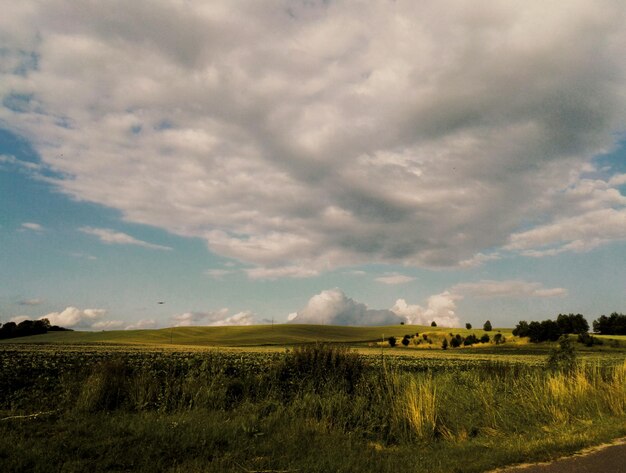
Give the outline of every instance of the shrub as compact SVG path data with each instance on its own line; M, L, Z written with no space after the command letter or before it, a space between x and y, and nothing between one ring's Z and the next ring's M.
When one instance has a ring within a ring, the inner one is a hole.
M448 348L448 343L447 338L444 338L442 342L442 344L441 346L443 350L447 350Z
M485 333L485 335L484 333L480 339L480 343L489 343L490 339L489 335Z
M388 342L390 347L395 347L397 343L397 341L396 337L392 336L388 338Z
M578 333L577 341L582 344L587 345L585 346L590 347L594 345L602 345L603 341L602 340L592 336L588 333L580 333L579 335Z
M548 368L557 371L571 372L576 368L577 360L576 350L572 344L570 338L566 335L562 335L558 340L558 346L552 349L548 357L547 364Z
M501 333L498 333L494 335L494 341L496 344L497 345L501 343L504 343L503 337Z
M402 345L406 347L407 346L409 345L410 339L406 334L401 341Z

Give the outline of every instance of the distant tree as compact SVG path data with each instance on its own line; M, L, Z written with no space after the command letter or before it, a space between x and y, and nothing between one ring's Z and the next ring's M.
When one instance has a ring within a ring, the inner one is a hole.
M486 331L491 331L492 329L492 325L490 321L488 320L484 323L483 328L483 330Z
M431 327L437 327L437 325L435 321L432 321L431 323Z
M562 334L572 334L587 333L589 330L589 325L582 314L573 314L559 314L556 321Z
M428 340L428 335L427 333L423 333L422 336L424 340Z
M607 335L626 335L626 315L615 312L608 317L603 315L593 322L593 331L600 334Z
M466 346L470 346L479 342L479 341L475 334L470 334L463 340L463 344Z
M402 321L401 320L400 325L404 325L405 323L406 322Z
M450 342L450 346L453 348L457 348L460 347L463 341L461 336L460 335L456 335L458 336L453 337Z
M470 323L466 323L465 325L466 329L471 330L472 328L472 324Z
M489 343L490 339L489 335L485 333L485 335L484 333L480 339L480 342L483 343Z
M529 326L528 322L524 321L520 321L513 330L512 333L514 336L523 337L527 337L529 333Z
M442 344L441 346L443 350L447 350L448 348L448 343L447 338L444 337L443 342L442 340Z
M388 338L388 342L390 346L391 347L395 347L397 343L397 341L396 337L392 336Z
M404 347L408 346L410 341L410 337L406 335L402 338L401 342Z
M503 337L501 333L496 333L494 336L494 341L496 344L497 345L503 342Z

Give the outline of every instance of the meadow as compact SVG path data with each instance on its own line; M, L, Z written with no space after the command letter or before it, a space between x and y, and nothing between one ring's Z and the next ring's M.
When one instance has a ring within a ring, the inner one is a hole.
M601 346L585 347L576 343L576 364L568 368L545 365L555 343L529 344L501 328L507 343L441 350L439 340L450 333L450 329L402 326L369 328L365 327L274 326L209 328L201 327L129 332L60 332L0 342L0 463L5 471L168 471L172 472L251 471L351 472L356 471L387 471L478 472L524 461L545 460L626 435L626 347L623 338L614 337ZM410 334L420 333L413 344L392 348L384 341L388 336ZM433 343L424 343L423 333Z

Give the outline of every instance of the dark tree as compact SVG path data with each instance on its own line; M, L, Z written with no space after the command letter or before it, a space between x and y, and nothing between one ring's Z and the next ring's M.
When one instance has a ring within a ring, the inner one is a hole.
M483 334L481 338L480 337L480 342L483 343L489 343L490 339L489 335L487 334Z
M571 314L571 313L567 315L565 314L559 314L557 318L557 323L560 329L562 334L574 334L587 333L589 330L589 325L582 314Z
M514 329L513 328L512 334L515 336L521 337L525 337L529 336L529 326L528 322L524 321L520 321Z
M600 334L607 335L626 335L626 315L615 312L608 317L603 315L593 322L593 331Z
M465 325L466 329L471 330L472 328L472 324L470 323L466 323Z
M503 337L501 333L498 333L494 335L494 340L496 344L497 345L501 343L503 343Z
M435 321L432 321L431 323L431 327L437 327L437 325Z
M442 342L442 344L441 346L443 350L447 350L448 348L448 343L447 338L444 338Z
M488 320L484 323L483 330L486 331L491 331L492 329L492 325L490 321Z
M406 347L407 346L409 345L410 340L409 336L405 335L402 339L401 341L402 345Z
M388 342L390 346L391 347L395 347L397 343L397 341L396 337L392 336L388 338Z

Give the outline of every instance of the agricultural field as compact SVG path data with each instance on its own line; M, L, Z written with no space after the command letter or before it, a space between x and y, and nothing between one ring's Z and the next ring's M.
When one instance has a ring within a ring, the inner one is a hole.
M571 367L547 366L546 360L556 343L528 344L503 329L507 343L441 350L439 341L450 330L401 326L380 328L263 326L251 327L173 329L130 332L61 332L0 342L0 461L4 471L308 471L389 471L478 472L524 461L547 459L626 435L626 348L618 343L589 347L576 344L576 364ZM425 333L432 342L391 347L384 341L387 336L402 337L408 333Z

